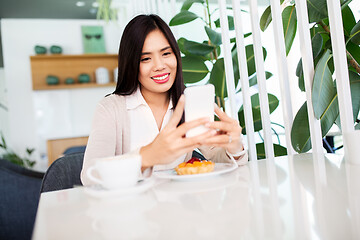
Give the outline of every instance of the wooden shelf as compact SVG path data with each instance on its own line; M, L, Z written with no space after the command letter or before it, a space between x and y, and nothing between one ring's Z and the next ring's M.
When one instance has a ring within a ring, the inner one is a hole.
M32 76L33 90L49 90L66 89L85 88L108 87L116 85L113 78L113 70L117 67L118 63L117 54L93 54L71 55L55 54L53 55L42 55L30 56ZM110 83L106 84L97 84L95 77L95 70L100 67L105 67L109 70ZM45 78L49 75L53 75L59 77L59 85L48 85ZM77 77L83 73L90 74L90 83L77 83ZM65 79L69 77L75 78L75 84L65 84Z

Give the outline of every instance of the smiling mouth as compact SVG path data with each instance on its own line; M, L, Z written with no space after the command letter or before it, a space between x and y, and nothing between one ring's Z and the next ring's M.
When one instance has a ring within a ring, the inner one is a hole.
M168 74L158 75L150 78L155 82L158 83L166 83L169 79L169 77L170 73L166 73Z

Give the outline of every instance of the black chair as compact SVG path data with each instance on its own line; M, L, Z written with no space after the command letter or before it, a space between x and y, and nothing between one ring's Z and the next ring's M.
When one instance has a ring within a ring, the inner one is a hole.
M22 239L31 239L34 224L39 200L41 183L44 174L39 172L33 171L14 164L6 160L0 159L0 239L15 239L13 240Z
M76 185L82 185L80 178L80 175L83 163L84 153L75 153L73 154L69 154L62 157L54 161L51 165L46 172L42 182L40 191L41 193L46 192L59 190L64 189L72 188Z
M85 153L86 147L87 146L74 146L67 148L63 153L63 155L66 155L76 153Z

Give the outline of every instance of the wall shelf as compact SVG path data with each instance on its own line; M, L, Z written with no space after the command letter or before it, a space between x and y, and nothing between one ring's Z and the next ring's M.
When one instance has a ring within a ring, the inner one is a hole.
M42 55L30 56L32 76L32 82L33 90L50 90L65 89L86 88L107 87L116 86L113 77L113 70L117 67L118 63L117 54L93 54L71 55L56 54L52 55ZM110 83L106 84L97 84L95 77L95 70L100 67L105 67L109 70ZM45 78L49 75L54 75L59 77L59 85L48 85ZM82 73L90 74L90 83L76 83L78 76ZM65 79L69 77L75 78L75 84L65 84Z

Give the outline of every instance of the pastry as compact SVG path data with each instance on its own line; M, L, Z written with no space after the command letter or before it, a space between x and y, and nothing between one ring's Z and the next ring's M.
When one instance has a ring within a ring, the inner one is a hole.
M198 174L203 173L212 172L214 169L214 165L216 165L212 162L207 160L201 160L197 158L194 157L189 160L178 165L175 169L178 175Z

